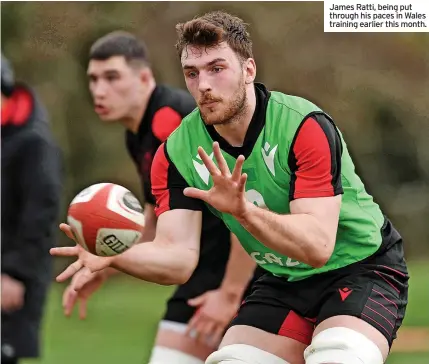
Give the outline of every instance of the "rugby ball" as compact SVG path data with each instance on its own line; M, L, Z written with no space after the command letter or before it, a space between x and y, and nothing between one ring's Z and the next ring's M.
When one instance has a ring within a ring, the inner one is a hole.
M145 224L144 219L143 209L137 198L127 189L122 186L111 183L98 183L90 186L81 191L71 202L68 209L67 221L71 228L77 242L85 249L91 253L100 256L113 256L124 252L141 239Z

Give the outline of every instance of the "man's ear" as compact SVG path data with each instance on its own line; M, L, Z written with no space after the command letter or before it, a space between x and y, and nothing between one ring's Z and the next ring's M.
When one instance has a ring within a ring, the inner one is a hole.
M250 84L253 83L256 77L256 64L254 59L252 58L248 58L245 62L245 82L246 84Z
M143 67L140 71L140 79L141 79L143 83L147 84L153 77L153 75L151 69L148 67Z

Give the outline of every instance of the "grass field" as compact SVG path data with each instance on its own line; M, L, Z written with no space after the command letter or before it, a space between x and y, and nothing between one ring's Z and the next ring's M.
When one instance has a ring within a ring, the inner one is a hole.
M117 277L109 282L95 295L90 303L88 318L84 321L79 321L76 314L70 318L65 318L62 313L61 302L61 297L64 286L59 284L53 284L47 307L44 329L43 358L37 361L25 361L25 364L92 364L96 363L111 364L145 364L148 357L156 329L157 323L163 313L165 300L171 292L171 288L147 284L132 278ZM428 270L423 263L415 263L411 265L410 299L405 322L405 326L429 328L429 293L427 284ZM420 353L393 353L387 363L392 364L429 364L429 347L426 352L422 347ZM401 336L399 331L400 340L407 340L409 335Z

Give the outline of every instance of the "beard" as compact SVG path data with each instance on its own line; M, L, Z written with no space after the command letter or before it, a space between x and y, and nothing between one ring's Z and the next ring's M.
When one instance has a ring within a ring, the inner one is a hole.
M206 125L214 125L227 124L234 121L238 115L242 112L246 105L247 98L246 95L246 89L244 83L240 79L237 89L234 93L234 97L232 99L228 100L213 97L210 95L205 95L203 98L203 102L217 101L217 102L213 107L201 105L199 109L202 119Z

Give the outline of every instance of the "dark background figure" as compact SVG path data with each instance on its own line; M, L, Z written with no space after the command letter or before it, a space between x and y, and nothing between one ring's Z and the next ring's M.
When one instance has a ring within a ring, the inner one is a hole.
M1 283L1 362L5 364L18 362L20 358L39 356L39 333L45 299L52 276L52 261L49 255L49 248L54 245L57 232L57 225L60 208L62 179L60 151L51 134L46 112L32 89L22 83L15 83L11 65L2 54L1 67L1 93L2 101L1 114Z

